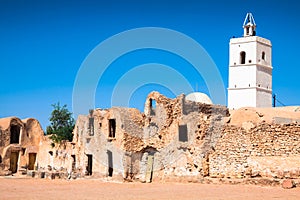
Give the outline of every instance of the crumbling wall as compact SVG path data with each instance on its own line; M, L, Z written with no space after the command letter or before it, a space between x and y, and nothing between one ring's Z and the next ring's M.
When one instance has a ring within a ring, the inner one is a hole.
M144 131L144 149L151 148L156 149L154 156L153 171L153 179L173 179L188 177L199 177L206 173L206 164L203 165L203 159L207 161L207 156L214 147L220 136L224 123L223 118L229 115L226 107L222 106L210 105L189 101L185 101L185 96L181 95L174 99L169 99L165 97L157 92L153 92L148 95L145 105L145 118L146 116ZM138 176L141 180L145 180L145 167L148 163L147 158L149 152L144 150L140 162L141 170ZM151 113L151 101L155 100L156 104L155 113Z
M121 119L123 125L124 133L122 140L122 148L124 151L131 152L137 152L141 150L145 145L144 141L143 140L143 130L145 122L145 118L138 110L134 109L129 109L131 110L124 110L120 113L122 117L122 121Z
M218 142L214 152L209 158L209 175L212 177L233 177L237 178L252 177L263 177L272 178L295 177L299 178L300 174L299 160L300 158L300 124L272 124L260 123L249 129L248 131L241 127L232 126L228 126L227 125L221 138Z
M194 112L187 115L183 115L178 125L186 125L188 130L187 141L180 141L179 136L178 127L177 125L176 135L173 139L172 143L159 151L160 158L162 159L164 175L164 179L188 179L192 177L196 179L200 177L206 176L208 172L207 163L207 158L209 154L213 151L218 140L222 133L222 129L224 124L223 116L217 115L208 115L201 113Z
M103 110L100 109L92 110L88 116L79 116L75 125L73 142L76 143L76 148L78 152L78 158L76 161L77 166L82 171L82 175L91 175L95 177L103 177L126 178L132 173L138 173L133 169L131 155L143 146L142 138L144 119L142 114L137 109L127 108L121 108L116 107ZM93 132L91 135L91 118L93 121ZM110 133L114 130L114 134ZM114 123L110 122L111 119Z
M224 122L223 118L228 115L227 107L210 105L188 101L185 101L185 96L181 95L174 99L170 99L156 92L153 92L149 94L145 104L145 114L140 113L137 109L125 108L116 108L91 110L89 115L85 116L78 116L74 130L73 145L72 150L64 149L57 147L51 150L49 141L44 141L46 145L44 152L46 158L42 168L46 168L46 162L51 164L47 167L56 170L61 165L61 170L66 169L67 171L69 161L62 159L69 159L71 156L76 157L76 171L83 176L89 175L100 177L121 177L127 179L137 179L143 181L147 181L147 169L150 157L153 156L152 176L153 180L175 177L181 178L187 176L192 177L203 176L208 173L208 156L214 148L219 138ZM110 137L110 121L112 118L115 122L115 135ZM155 100L155 107L152 106Z
M63 141L59 144L54 144L51 139L46 135L40 142L38 162L39 165L38 170L39 176L45 178L49 177L53 179L56 177L59 178L70 178L72 174L74 178L80 177L80 172L76 168L74 157L77 153L75 149L75 144L67 141Z

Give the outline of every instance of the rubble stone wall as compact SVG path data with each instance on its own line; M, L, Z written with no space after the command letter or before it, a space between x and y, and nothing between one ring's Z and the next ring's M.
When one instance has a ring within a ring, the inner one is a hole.
M153 92L149 94L145 104L145 111L146 121L144 131L144 142L147 147L151 147L154 152L153 175L153 180L174 179L185 179L185 177L191 177L198 178L207 172L207 164L203 161L207 159L207 155L211 152L219 138L224 124L224 117L228 116L228 110L225 106L209 105L185 100L185 96L181 95L174 99L169 99L156 92ZM151 151L144 149L140 162L141 170L137 177L141 178L145 177L145 167L148 163L147 159ZM150 100L156 100L156 105L155 112L151 114L151 105L149 105ZM186 134L182 139L180 134ZM186 133L179 133L182 131Z
M278 178L290 177L299 178L300 174L300 124L270 124L262 123L255 126L248 131L241 127L231 126L226 126L221 137L216 146L214 151L209 158L209 175L212 177L230 177L234 178L255 177Z

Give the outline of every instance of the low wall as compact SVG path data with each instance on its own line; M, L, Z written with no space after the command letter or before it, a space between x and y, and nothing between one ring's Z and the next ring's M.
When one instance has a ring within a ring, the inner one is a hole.
M261 123L248 130L248 131L241 127L230 126L226 126L222 136L218 142L213 153L209 157L209 175L212 177L238 178L251 177L284 178L300 178L300 125L295 123L293 124L271 124Z

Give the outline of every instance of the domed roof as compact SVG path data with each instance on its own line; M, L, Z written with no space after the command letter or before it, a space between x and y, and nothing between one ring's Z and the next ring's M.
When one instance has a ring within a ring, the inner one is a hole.
M203 103L208 104L213 104L211 100L206 94L199 92L193 92L195 93L191 93L186 96L185 99L191 101Z

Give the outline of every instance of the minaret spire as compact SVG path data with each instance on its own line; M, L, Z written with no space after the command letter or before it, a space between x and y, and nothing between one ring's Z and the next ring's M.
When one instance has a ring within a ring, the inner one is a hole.
M255 36L256 34L256 24L253 16L252 13L247 13L246 17L245 18L243 26L244 30L244 37L251 36Z

